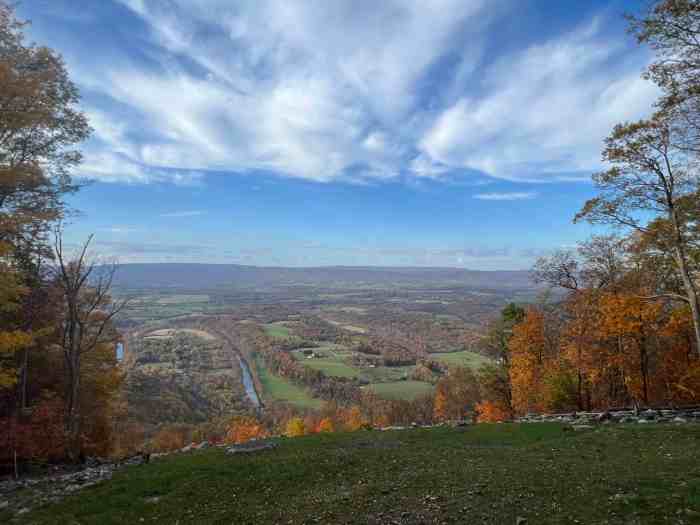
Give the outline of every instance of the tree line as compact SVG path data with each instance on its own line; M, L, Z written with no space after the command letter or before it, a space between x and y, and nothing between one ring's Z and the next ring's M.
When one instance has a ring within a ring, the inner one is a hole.
M665 0L656 3L642 16L627 16L630 33L655 53L655 58L643 75L659 87L661 94L648 119L617 124L605 141L601 157L608 168L592 176L598 195L587 201L573 219L603 226L605 232L580 243L574 250L562 250L539 260L532 271L536 280L558 290L556 300L533 305L519 313L507 312L492 328L487 342L501 363L492 372L494 388L489 402L494 410L508 414L535 411L608 408L612 406L693 404L700 401L700 302L698 294L698 274L700 262L700 187L698 175L700 142L700 3L696 0Z

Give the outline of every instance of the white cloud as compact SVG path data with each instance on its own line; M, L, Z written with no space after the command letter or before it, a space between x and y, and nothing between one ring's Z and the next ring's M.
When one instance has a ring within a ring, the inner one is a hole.
M402 175L439 178L455 170L479 171L494 177L522 181L573 180L598 167L601 141L614 122L644 114L655 94L653 87L639 78L640 64L628 63L629 52L621 47L624 36L603 37L597 22L551 40L536 43L520 52L483 62L489 23L502 14L509 1L399 0L366 4L349 0L317 3L260 1L231 3L225 0L121 0L148 28L150 41L141 47L148 60L131 56L111 61L98 71L79 69L79 82L121 110L116 117L106 106L89 110L95 136L81 172L104 181L197 183L206 171L250 172L260 170L317 181L389 179ZM446 57L455 65L442 82L432 79Z
M431 3L398 1L362 6L350 1L321 3L244 2L234 6L228 2L121 0L150 27L154 49L150 51L162 67L154 69L130 60L117 61L95 75L82 71L81 83L112 98L115 102L137 116L130 126L149 129L150 137L132 138L134 130L105 126L97 111L96 136L106 147L131 161L130 169L114 177L126 180L154 180L136 173L135 165L182 170L214 170L231 171L270 170L284 175L322 181L355 177L362 179L397 177L414 155L415 113L420 94L417 85L430 66L451 49L454 32L483 23L483 1L442 0ZM197 65L202 71L182 66L183 62Z
M538 194L535 192L508 192L498 193L495 192L491 193L485 193L477 194L473 195L473 198L481 200L499 201L503 201L526 200L535 198Z
M453 168L464 167L481 171L494 177L523 181L571 180L575 172L589 172L599 168L602 141L616 122L637 118L649 112L658 91L652 84L640 78L641 66L621 66L612 72L608 65L620 52L620 45L600 38L595 22L553 41L531 47L513 56L506 57L488 67L483 80L484 96L463 96L440 114L420 142L420 148L426 156Z

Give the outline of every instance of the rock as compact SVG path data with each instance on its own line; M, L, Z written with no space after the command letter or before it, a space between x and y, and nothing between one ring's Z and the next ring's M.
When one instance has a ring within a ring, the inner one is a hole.
M527 525L527 519L523 517L518 516L517 518L516 516L516 525Z
M248 442L250 443L245 443L231 446L226 449L226 454L230 455L244 453L249 453L273 449L277 447L277 444L272 442Z
M650 423L650 420L640 418L640 419L637 420L637 423L641 424L645 424Z
M2 500L1 502L0 500L0 510L4 510L5 509L9 506L9 502L7 501Z
M192 445L188 445L180 449L180 452L185 453L190 452L192 449Z
M603 422L611 420L612 418L611 414L606 411L599 414L595 417L595 419L598 423Z
M687 421L687 420L679 416L677 416L671 421L674 423L686 423Z

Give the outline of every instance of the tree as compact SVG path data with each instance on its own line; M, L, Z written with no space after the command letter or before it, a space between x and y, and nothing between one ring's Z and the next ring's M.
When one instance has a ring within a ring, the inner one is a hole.
M664 291L656 295L687 303L691 310L695 335L696 351L700 356L700 306L696 281L697 268L691 255L693 245L691 235L693 222L697 220L697 207L694 214L683 213L684 203L698 192L698 180L694 170L694 160L675 146L677 135L682 132L670 125L667 115L658 112L649 120L617 125L606 141L602 158L613 166L609 169L594 175L594 181L599 191L599 196L586 202L583 208L576 216L575 221L586 220L595 224L608 224L632 230L641 235L649 233L648 217L663 219L667 226L667 234L660 241L672 257L683 287L682 294L675 291Z
M318 424L316 430L318 432L331 432L331 433L335 431L335 426L332 419L327 417L321 419Z
M307 432L303 419L299 417L292 417L287 423L285 429L285 435L288 437L297 437L304 436Z
M24 43L23 30L26 24L15 19L12 8L0 0L0 242L9 243L14 249L29 253L47 252L46 236L52 222L58 220L65 212L64 196L77 188L70 176L70 170L81 161L81 154L72 147L87 138L90 131L86 118L76 107L79 97L76 87L70 80L62 58L49 48Z
M96 260L89 257L88 250L92 239L91 235L74 258L68 258L64 248L61 231L57 228L55 234L55 252L57 261L55 282L61 293L63 305L63 310L60 328L60 345L63 352L67 376L65 400L66 429L69 456L74 460L78 457L80 446L81 415L80 410L81 367L83 355L105 344L114 346L119 340L119 336L113 326L112 320L127 304L126 300L117 302L113 301L110 296L112 282L116 269L116 265L99 265Z
M475 375L470 369L461 367L450 368L447 375L438 382L434 399L433 415L437 421L458 420L465 418L469 412L473 411L476 404L480 401L479 388Z
M489 355L495 358L495 364L482 367L477 375L481 398L492 405L500 407L499 410L504 413L512 414L512 392L510 380L510 358L508 345L513 332L513 327L522 321L525 316L525 311L521 306L511 303L502 309L500 317L490 323L486 336L480 342L480 347Z
M267 432L261 422L252 416L236 416L231 421L228 426L225 438L226 443L233 443L237 444L246 442L255 439L260 439L267 436Z
M639 43L649 45L656 54L656 58L647 69L646 76L658 85L662 90L662 95L657 104L659 109L673 117L674 124L684 129L687 133L685 141L676 144L681 148L696 153L700 151L700 2L696 0L663 0L656 3L640 17L632 15L627 16L630 26L630 32L635 35Z

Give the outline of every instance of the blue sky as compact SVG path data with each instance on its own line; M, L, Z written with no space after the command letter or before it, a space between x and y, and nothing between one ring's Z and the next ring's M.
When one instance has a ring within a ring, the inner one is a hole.
M651 57L626 34L622 13L638 8L641 2L604 1L558 2L543 0L250 1L204 0L35 0L19 5L19 15L32 20L30 37L62 52L95 132L83 148L86 160L76 174L94 181L70 201L81 213L69 225L68 236L74 243L95 232L97 249L124 262L210 262L304 266L336 264L367 265L456 266L477 269L526 269L538 256L590 235L591 227L571 224L571 217L593 193L589 175L600 168L600 145L614 123L646 116L658 92L639 75Z

